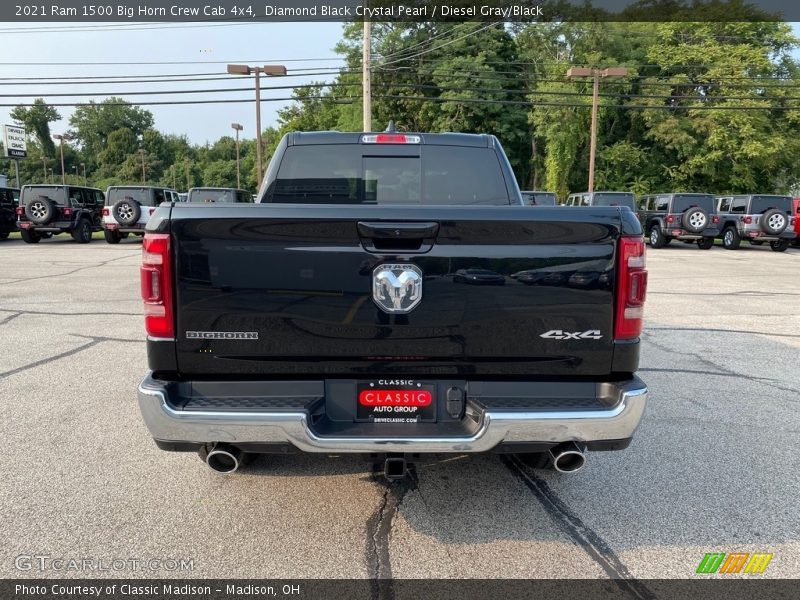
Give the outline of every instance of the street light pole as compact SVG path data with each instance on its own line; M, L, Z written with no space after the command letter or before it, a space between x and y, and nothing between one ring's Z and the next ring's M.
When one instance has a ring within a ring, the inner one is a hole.
M596 157L597 133L597 124L599 104L599 95L600 77L624 77L629 73L625 67L607 68L603 69L595 68L572 67L567 72L567 77L593 77L593 83L592 106L591 121L590 144L589 169L587 192L594 192L595 161Z
M285 65L272 65L256 66L252 67L248 65L228 64L227 69L228 74L243 75L255 74L256 118L257 166L258 170L257 177L258 187L260 188L263 176L262 148L261 125L261 116L260 107L261 103L260 88L260 75L263 74L269 76L284 76L288 73Z
M63 143L65 139L70 139L68 134L55 134L51 137L60 141L60 152L61 166L62 184L66 184L65 171L64 160Z
M141 148L138 151L141 156L142 166L142 184L144 185L146 181L145 160L145 150Z
M231 126L236 132L236 161L237 183L237 188L241 189L240 174L240 151L239 136L239 132L243 130L243 126L238 123L232 123Z

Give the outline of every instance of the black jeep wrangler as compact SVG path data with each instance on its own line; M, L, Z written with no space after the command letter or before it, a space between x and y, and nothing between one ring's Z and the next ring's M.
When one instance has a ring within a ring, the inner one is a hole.
M640 200L638 216L646 235L649 239L652 248L661 248L667 245L673 238L690 243L694 240L700 249L709 249L714 245L714 240L720 233L720 218L717 212L714 196L710 194L690 193L669 193L643 196Z
M27 243L38 243L42 237L68 232L80 243L87 243L91 241L93 232L102 230L102 211L104 203L104 193L98 189L79 186L63 185L27 185L22 187L20 201L17 211L17 225L21 232L22 239Z
M17 231L15 210L19 199L19 190L15 188L4 187L0 187L0 239L6 239L11 232Z

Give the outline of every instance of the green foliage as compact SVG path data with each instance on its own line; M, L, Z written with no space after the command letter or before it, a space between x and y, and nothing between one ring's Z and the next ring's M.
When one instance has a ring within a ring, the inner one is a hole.
M152 113L145 109L130 105L120 98L110 97L99 103L91 102L87 106L78 106L70 119L70 125L74 128L74 132L88 158L96 156L103 150L111 133L122 128L128 129L137 137L142 136L145 130L152 128L154 122Z
M53 107L46 104L42 98L37 98L34 102L32 107L17 106L10 113L12 119L21 123L29 134L31 133L35 135L38 142L44 149L45 155L54 156L55 152L55 147L50 130L50 123L59 120L61 117L60 113Z

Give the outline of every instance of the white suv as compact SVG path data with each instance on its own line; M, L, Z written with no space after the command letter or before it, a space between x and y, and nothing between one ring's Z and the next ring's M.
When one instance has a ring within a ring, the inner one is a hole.
M145 227L156 207L163 202L179 202L178 193L174 190L167 188L147 186L110 186L107 191L102 220L105 239L109 244L115 244L132 233L136 235L143 235Z

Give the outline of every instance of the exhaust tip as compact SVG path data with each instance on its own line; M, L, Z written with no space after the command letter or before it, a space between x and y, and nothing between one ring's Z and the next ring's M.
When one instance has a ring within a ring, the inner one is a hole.
M207 465L216 472L226 474L234 473L241 466L242 452L237 448L225 445L218 445L208 452L205 460Z
M554 469L559 472L564 473L574 473L582 469L586 463L586 455L584 450L573 443L558 446L550 450Z

